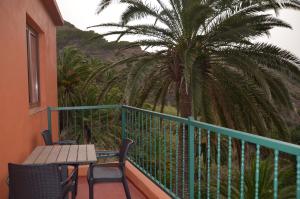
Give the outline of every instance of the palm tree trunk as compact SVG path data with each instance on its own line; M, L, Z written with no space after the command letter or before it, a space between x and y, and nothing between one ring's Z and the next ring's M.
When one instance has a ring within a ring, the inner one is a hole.
M178 196L182 198L189 198L188 191L188 154L189 156L188 149L188 126L186 125L181 125L180 131L179 132L180 137L178 145L179 149L179 164L178 164L181 171L178 175ZM180 92L179 108L180 116L186 118L192 115L192 100L190 92L187 91L184 85L181 85Z
M186 89L185 85L181 85L180 92L179 110L181 117L188 117L192 115L192 100L191 93Z

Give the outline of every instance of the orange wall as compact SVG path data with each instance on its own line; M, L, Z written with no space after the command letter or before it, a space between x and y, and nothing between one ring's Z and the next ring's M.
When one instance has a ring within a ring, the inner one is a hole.
M7 162L21 163L37 144L42 144L41 131L47 128L47 117L46 106L57 106L56 42L56 28L41 0L0 0L0 198L6 199L8 190L5 182L7 177ZM31 109L28 102L28 85L27 66L26 33L26 21L29 20L28 16L33 19L42 32L39 33L40 69L40 78L41 106L37 108Z

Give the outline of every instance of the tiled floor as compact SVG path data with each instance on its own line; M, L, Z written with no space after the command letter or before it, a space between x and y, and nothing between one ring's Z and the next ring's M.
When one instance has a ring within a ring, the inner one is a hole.
M94 199L126 199L122 183L103 183L99 184L94 185ZM86 177L80 177L78 183L78 193L76 199L88 199L89 196L88 191L88 186L87 182ZM130 181L128 181L129 185L129 187L132 199L147 199L147 197L142 194Z

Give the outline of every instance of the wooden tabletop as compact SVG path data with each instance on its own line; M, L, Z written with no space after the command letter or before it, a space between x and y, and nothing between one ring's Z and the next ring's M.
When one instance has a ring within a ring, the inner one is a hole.
M48 164L52 163L57 164L88 164L97 162L96 154L95 150L95 146L90 144L91 145L61 145L41 146L37 146L24 162L23 164Z

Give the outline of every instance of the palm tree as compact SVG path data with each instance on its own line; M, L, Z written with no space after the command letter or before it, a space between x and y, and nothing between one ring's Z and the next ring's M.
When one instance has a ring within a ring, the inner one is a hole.
M88 81L91 73L95 70L105 69L107 64L104 63L97 59L85 56L80 50L74 47L66 47L59 53L58 60L58 86L59 106L68 106L91 105L96 105L100 103L104 103L107 101L105 97L106 95L110 95L111 89L118 89L118 84L112 84L113 80L115 80L116 73L113 71L107 71L98 76L92 81ZM118 103L120 97L119 95L116 99L112 97L108 99L109 103Z
M59 106L72 106L77 105L80 100L80 92L78 92L78 89L82 84L88 76L90 70L89 67L86 67L87 60L83 54L76 48L72 47L66 47L59 53L58 60L58 86Z
M107 65L98 59L92 58L85 55L78 49L74 47L66 47L59 53L58 60L58 92L59 106L67 107L68 106L97 105L101 103L114 104L118 104L122 96L121 88L119 88L118 85L110 83L115 79L115 73L112 71L107 71L91 81L87 82L91 72L96 69L99 70ZM117 138L113 137L118 124L117 119L118 113L107 112L103 114L99 111L74 111L59 111L59 131L64 138L80 140L85 139L92 139L96 145L105 146L116 146L115 142ZM102 132L101 134L93 132L92 137L84 137L82 131L98 132ZM111 124L113 120L116 124ZM110 119L110 122L106 122ZM104 125L107 128L103 128Z
M300 73L300 60L289 52L271 44L256 41L255 39L268 34L273 27L291 28L289 24L266 12L272 10L277 11L284 8L300 9L300 3L296 0L177 0L157 0L153 1L139 0L118 0L119 3L127 5L126 10L122 13L120 22L100 24L92 27L105 27L110 29L101 36L118 35L117 42L124 36L135 36L137 40L128 45L127 49L138 46L156 50L154 52L130 57L112 65L112 67L124 62L132 63L128 73L127 87L125 93L127 104L140 105L149 98L154 101L154 108L159 101L163 108L168 95L172 95L176 101L178 112L183 117L193 116L200 120L232 128L245 130L259 134L263 134L271 129L277 129L280 133L285 131L285 124L278 111L280 107L292 108L288 91L280 78L279 73L299 81ZM110 0L102 0L98 7L98 14L114 1ZM285 137L283 132L278 137Z
M120 63L136 61L130 69L128 77L128 85L125 93L127 97L127 103L140 105L153 94L155 106L160 100L163 105L166 97L170 92L176 100L179 113L184 117L192 115L203 121L214 123L233 128L247 130L252 132L263 133L268 129L275 128L282 132L284 128L284 123L276 107L285 107L292 108L288 92L277 72L283 73L298 80L300 74L299 67L300 63L299 59L289 52L271 44L255 42L255 38L268 34L273 27L280 27L291 28L290 25L271 14L266 14L265 11L286 8L300 9L300 3L296 0L260 0L254 1L246 0L242 1L232 0L170 0L166 1L156 0L151 4L142 0L120 0L119 2L128 5L126 10L122 14L120 23L107 23L94 26L95 27L114 27L101 36L114 35L119 35L118 40L127 35L132 35L143 38L128 45L128 48L139 46L143 46L147 48L155 47L156 52L130 57ZM102 0L98 8L99 13L112 3L112 0ZM140 19L150 19L145 23L130 23ZM144 96L142 100L138 100L137 96ZM148 23L152 18L154 23Z

